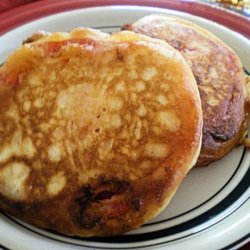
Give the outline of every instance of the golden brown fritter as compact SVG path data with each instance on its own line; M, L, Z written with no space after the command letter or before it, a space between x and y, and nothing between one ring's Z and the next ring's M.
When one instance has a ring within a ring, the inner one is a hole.
M51 229L68 235L89 236L97 235L102 236L119 234L136 228L155 216L166 206L187 173L197 160L201 144L202 115L199 93L193 74L179 52L162 41L130 32L122 32L110 35L89 29L76 29L69 33L60 33L36 35L10 56L0 70L0 206L1 210L39 227Z
M179 18L161 15L151 15L142 18L134 23L126 25L122 28L146 35L164 40L180 52L183 56L192 70L198 85L202 103L203 115L203 135L201 152L197 164L199 166L207 165L223 157L237 145L245 133L247 128L245 119L246 113L244 109L245 102L243 93L244 85L244 74L242 65L238 57L233 50L212 34L199 26L193 23Z

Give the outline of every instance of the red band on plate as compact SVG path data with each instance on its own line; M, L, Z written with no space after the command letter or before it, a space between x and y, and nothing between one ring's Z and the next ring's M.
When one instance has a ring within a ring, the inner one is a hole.
M158 7L177 10L203 17L221 24L232 29L245 36L250 38L250 19L233 12L226 10L225 9L194 1L184 0L131 0L70 0L52 0L48 1L40 1L25 5L5 12L0 15L0 35L14 28L23 24L42 17L61 12L76 9L89 7L113 5L128 5L149 6Z

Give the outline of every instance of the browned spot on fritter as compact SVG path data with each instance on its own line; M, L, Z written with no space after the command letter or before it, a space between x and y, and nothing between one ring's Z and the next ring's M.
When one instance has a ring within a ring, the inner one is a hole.
M101 176L95 185L89 186L84 186L77 192L79 193L76 198L73 204L74 207L70 210L75 223L82 228L91 229L97 227L101 228L106 225L107 225L107 221L124 216L127 212L131 212L131 209L135 210L139 210L138 202L136 206L134 201L129 200L133 197L132 188L127 181L121 181L117 179L104 180Z

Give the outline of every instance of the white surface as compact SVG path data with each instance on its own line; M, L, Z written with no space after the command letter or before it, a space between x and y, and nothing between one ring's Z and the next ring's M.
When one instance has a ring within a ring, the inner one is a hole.
M224 27L210 21L183 13L161 9L148 7L141 7L118 6L114 7L105 7L84 9L66 12L40 19L22 26L11 31L0 37L0 60L2 63L6 58L15 48L19 47L22 41L28 36L37 30L56 31L67 31L79 26L84 26L89 27L122 25L136 20L142 16L153 13L165 13L180 16L195 22L211 31L222 39L236 51L240 57L245 67L250 71L250 42L242 36L235 33ZM157 226L148 224L129 234L141 234L146 232L150 232L178 225L198 216L211 209L223 199L228 196L241 180L248 169L250 162L250 154L247 152L238 170L234 173L243 151L243 148L237 148L225 158L218 162L207 168L193 169L182 184L176 195L167 209L151 222L158 222ZM39 229L31 228L45 235L68 242L96 247L119 248L145 246L151 245L173 240L174 241L164 245L160 245L152 248L163 249L184 249L208 249L217 249L225 246L241 238L250 231L250 200L245 202L250 195L250 187L246 192L240 196L237 201L219 214L212 218L186 230L163 238L158 238L154 240L137 243L121 244L114 243L108 244L92 242L55 235ZM0 214L0 244L13 249L31 250L40 249L74 249L71 245L63 244L53 240L46 238L21 227L4 216ZM162 219L170 219L166 222L160 222ZM84 247L74 247L76 249L81 249ZM108 29L104 31L110 31L116 29ZM223 188L230 178L230 182ZM221 189L222 189L216 196L215 194ZM177 239L181 237L186 237L182 239Z

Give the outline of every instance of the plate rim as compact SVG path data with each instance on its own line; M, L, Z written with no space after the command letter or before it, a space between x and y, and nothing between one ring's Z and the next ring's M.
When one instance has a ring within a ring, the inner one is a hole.
M250 30L246 28L250 23L250 19L237 13L218 6L192 0L174 0L176 1L168 0L76 0L72 1L64 0L51 0L49 1L39 1L26 4L6 11L0 14L0 20L2 20L0 24L0 35L1 35L23 24L46 16L70 10L91 7L96 7L116 5L144 6L164 8L180 11L205 18L216 22L234 30L246 37L250 38Z
M65 11L60 11L53 14L64 12ZM80 1L78 2L86 2L82 0ZM36 20L40 18L39 16L38 18L32 20ZM67 11L71 9L66 9L68 10L64 10ZM46 14L45 16L41 16L43 17L47 16ZM187 1L183 1L181 2L185 2ZM1 20L1 16L0 14L0 18ZM249 19L249 23L250 25L250 21ZM232 242L230 245L233 244ZM12 30L12 28L9 29ZM1 29L0 32L1 34ZM32 21L31 19L30 21ZM23 25L22 23L21 25ZM105 4L105 6L106 6L106 5ZM90 7L91 7L91 6L90 5ZM153 6L152 5L152 7L153 7ZM208 20L209 20L209 19L208 18ZM18 26L19 26L19 25L18 24ZM238 31L238 33L239 33L239 32ZM249 33L250 33L250 32L249 31ZM0 246L1 246L1 245L0 244ZM7 249L8 249L8 248L7 247Z

